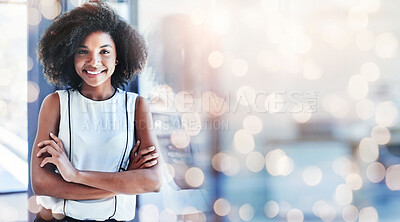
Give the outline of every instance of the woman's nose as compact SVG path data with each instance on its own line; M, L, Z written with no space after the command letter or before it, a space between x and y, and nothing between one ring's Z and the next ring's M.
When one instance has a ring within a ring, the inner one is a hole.
M91 55L90 53L88 64L92 66L96 66L100 64L100 56L96 54L92 53Z

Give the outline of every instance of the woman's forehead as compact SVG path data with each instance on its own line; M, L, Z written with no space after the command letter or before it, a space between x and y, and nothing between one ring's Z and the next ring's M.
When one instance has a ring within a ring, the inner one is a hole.
M87 47L90 46L96 46L100 47L109 46L113 48L115 48L115 44L112 38L108 33L100 31L96 31L91 33L86 36L83 42L80 46L80 47L83 46Z

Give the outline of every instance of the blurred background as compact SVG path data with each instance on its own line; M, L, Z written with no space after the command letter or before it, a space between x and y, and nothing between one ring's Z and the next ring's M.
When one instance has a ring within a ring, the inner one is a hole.
M394 0L213 0L149 0L143 1L106 1L144 35L148 45L149 59L146 70L125 89L146 97L151 105L155 128L165 162L163 166L167 186L161 193L139 195L136 221L347 221L397 221L400 216L400 151L399 104L400 70L399 55L400 15L396 9L400 3ZM34 214L40 210L29 184L29 163L31 147L36 131L38 113L43 97L57 89L46 83L36 55L37 44L45 28L60 14L86 2L81 0L0 0L0 221L31 221Z

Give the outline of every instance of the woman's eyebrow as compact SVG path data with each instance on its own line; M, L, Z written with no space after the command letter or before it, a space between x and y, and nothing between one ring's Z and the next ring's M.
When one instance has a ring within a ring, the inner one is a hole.
M107 44L102 46L99 48L109 47L113 48L112 47L110 44Z
M102 46L99 48L109 47L113 48L112 47L110 44L107 44ZM83 45L79 45L78 48L88 48L88 47Z

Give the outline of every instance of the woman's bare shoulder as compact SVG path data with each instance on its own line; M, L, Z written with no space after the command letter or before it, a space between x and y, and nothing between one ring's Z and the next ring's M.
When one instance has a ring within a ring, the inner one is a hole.
M139 95L138 95L135 102L135 111L138 112L148 112L149 110L149 106L146 99L143 97Z
M55 92L46 96L43 101L42 104L41 110L44 111L58 111L59 113L59 106L60 100L59 96L57 92Z

